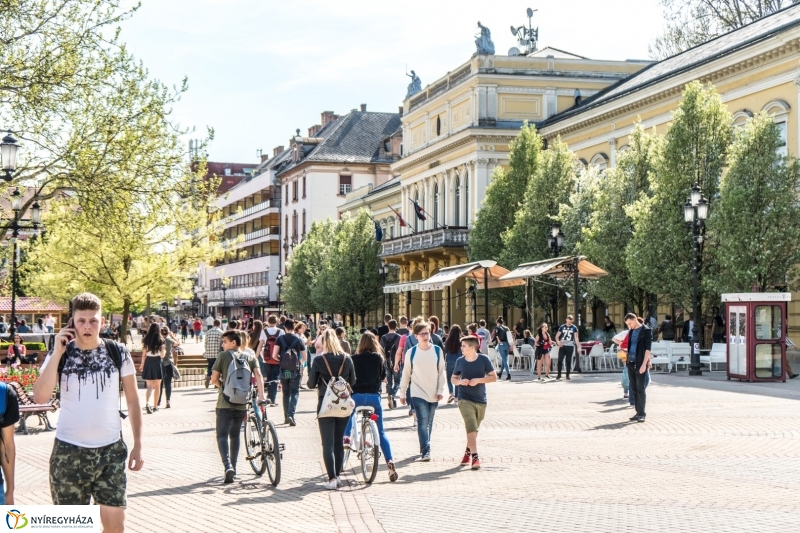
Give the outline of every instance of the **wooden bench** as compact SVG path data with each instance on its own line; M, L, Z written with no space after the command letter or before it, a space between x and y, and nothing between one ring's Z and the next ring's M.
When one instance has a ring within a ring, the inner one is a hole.
M40 425L44 425L47 431L55 429L50 423L47 415L51 412L55 412L59 407L59 402L55 399L51 399L47 404L36 404L19 383L15 382L7 382L7 385L11 387L16 391L19 403L20 421L18 432L29 434L26 421L28 417L36 415L39 419Z

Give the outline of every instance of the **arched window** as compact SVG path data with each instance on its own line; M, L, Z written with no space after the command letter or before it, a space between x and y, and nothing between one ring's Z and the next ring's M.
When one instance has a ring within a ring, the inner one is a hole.
M433 225L435 229L439 221L439 187L438 182L434 184L433 197Z
M746 123L749 119L753 117L753 113L746 109L744 109L733 114L733 124L734 128L742 128Z
M454 222L456 226L460 226L461 186L460 176L456 176L456 179L454 187Z
M590 164L595 167L598 171L602 173L604 171L608 168L608 156L604 153L599 153L591 158Z
M773 100L764 106L763 110L770 115L772 115L773 119L778 126L782 143L776 151L779 155L786 156L788 155L787 148L787 124L788 114L790 107L788 103L782 100Z
M464 181L464 226L467 227L469 226L469 176L468 171L465 172Z

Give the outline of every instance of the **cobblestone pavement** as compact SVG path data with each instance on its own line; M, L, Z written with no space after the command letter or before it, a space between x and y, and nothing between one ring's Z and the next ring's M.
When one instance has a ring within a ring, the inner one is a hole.
M618 375L575 375L571 381L534 383L526 372L518 372L512 381L488 385L489 405L479 441L483 468L474 472L457 465L466 443L461 419L456 407L442 404L436 414L432 463L415 462L418 444L407 409L386 411L388 432L398 464L399 482L390 484L383 465L373 486L361 484L352 469L345 476L348 486L336 492L323 491L319 438L313 412L315 392L302 391L297 427L278 426L279 437L285 445L282 482L277 489L253 475L241 452L236 483L224 486L214 435L214 390L184 389L174 392L172 409L145 416L145 470L129 474L128 532L204 532L235 531L429 533L433 531L663 532L797 531L800 516L800 380L765 385L727 382L722 372L691 379L686 374L654 375L648 394L647 423L628 423L632 411L623 400ZM39 432L28 436L17 435L17 503L50 503L46 469L54 434ZM282 422L281 407L268 409L272 420Z

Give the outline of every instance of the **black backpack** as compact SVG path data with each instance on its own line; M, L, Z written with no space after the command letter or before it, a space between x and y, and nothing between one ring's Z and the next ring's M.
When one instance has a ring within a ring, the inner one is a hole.
M291 334L286 334L279 337L277 342L281 349L280 352L280 361L279 365L281 370L286 374L288 372L297 372L300 368L300 354L303 350L297 348L297 343L301 342L300 339ZM291 337L291 340L286 341L287 337ZM291 375L290 378L295 376Z
M385 354L385 360L389 366L394 367L394 357L398 347L401 336L395 332L389 332L382 337L380 342Z
M106 347L107 353L113 362L118 371L120 392L122 391L122 378L121 374L122 360L122 351L120 348L120 344L113 340L103 338L102 340ZM60 387L62 373L65 366L66 358L66 350L60 360L58 366L58 382ZM119 414L122 419L128 418L127 417L120 408Z
M508 330L506 327L502 326L497 326L495 332L497 340L501 342L508 342L508 338L507 334Z

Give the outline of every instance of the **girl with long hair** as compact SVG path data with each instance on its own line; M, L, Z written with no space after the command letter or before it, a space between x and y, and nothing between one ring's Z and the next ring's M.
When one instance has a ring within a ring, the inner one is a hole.
M386 378L386 367L384 361L384 355L377 336L367 330L362 336L356 351L352 358L356 379L352 397L357 407L362 406L369 406L373 408L377 417L376 423L378 430L381 449L387 464L390 482L395 482L398 478L393 458L390 443L384 429L383 414L380 398L381 384ZM351 431L355 418L355 410L350 418L345 431L344 446L349 448Z
M458 386L453 384L451 380L456 361L463 355L461 349L461 340L462 332L459 324L454 324L450 329L445 344L446 374L449 393L448 404L457 403L458 399Z
M542 366L545 370L545 379L550 379L549 373L551 366L551 360L550 353L553 341L548 332L548 324L543 322L538 329L534 338L535 355L538 381L544 381L541 376Z
M334 376L338 375L352 386L356 385L356 376L352 358L345 353L334 330L327 328L321 336L321 353L314 358L309 371L308 389L318 389L317 413L319 412L328 383L332 378L331 371ZM324 486L327 490L336 490L341 483L339 477L343 468L344 450L344 436L349 417L324 417L317 419L322 443L323 458L328 478Z
M142 349L143 355L141 364L139 369L147 385L145 410L149 415L158 410L157 406L160 396L160 387L163 376L161 361L166 355L165 348L165 344L160 331L159 325L154 322L150 326L148 331L142 342L143 346ZM153 407L151 407L150 402L151 394L154 398Z

